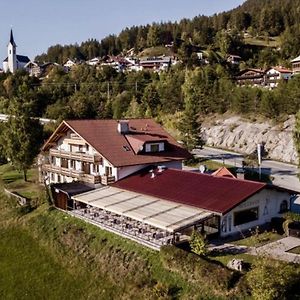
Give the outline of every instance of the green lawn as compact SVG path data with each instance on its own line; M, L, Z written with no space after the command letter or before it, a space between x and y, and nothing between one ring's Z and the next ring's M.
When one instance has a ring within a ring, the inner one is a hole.
M67 299L85 299L87 294L92 296L97 290L97 296L101 299L107 299L114 294L114 290L110 284L102 277L101 284L105 289L95 287L93 276L81 269L79 265L68 268L67 264L65 266L54 257L51 250L41 246L38 240L34 239L28 232L18 228L0 228L0 298L3 299Z
M14 168L11 164L0 165L0 179L3 183L6 188L13 192L15 192L22 196L31 199L38 198L43 190L43 186L37 184L38 180L38 170L35 168L28 170L27 177L28 182L25 182L23 178L23 174L16 170Z
M300 246L296 247L288 251L289 253L300 254Z

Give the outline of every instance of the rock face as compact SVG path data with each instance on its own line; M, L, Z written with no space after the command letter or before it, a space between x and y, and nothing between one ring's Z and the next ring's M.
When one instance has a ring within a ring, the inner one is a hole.
M243 120L239 117L235 116L224 120L218 120L211 124L207 124L203 123L203 137L207 145L231 150L242 153L249 154L255 151L258 143L263 143L264 147L268 154L267 156L271 159L298 164L298 158L293 140L293 133L295 122L294 116L292 116L282 124L274 126L271 122L255 123Z

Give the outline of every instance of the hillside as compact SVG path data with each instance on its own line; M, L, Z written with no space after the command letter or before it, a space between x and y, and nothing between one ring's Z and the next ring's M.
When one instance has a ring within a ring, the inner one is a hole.
M251 59L255 58L255 53L250 53L242 44L237 47L237 43L242 42L237 39L236 33L242 35L246 32L254 38L261 36L265 38L280 36L280 49L279 58L284 59L298 55L300 41L294 38L299 35L299 16L300 0L248 0L242 5L230 11L217 14L210 17L200 15L190 19L184 19L178 22L156 23L151 25L139 26L134 26L123 30L117 35L109 35L100 41L94 40L90 40L83 42L79 45L70 45L66 46L56 45L50 47L47 52L36 57L36 60L41 62L48 61L63 63L68 58L87 60L97 56L102 57L108 55L116 55L132 48L134 48L137 54L146 48L158 46L162 46L173 43L173 51L182 57L189 56L190 51L199 48L220 48L224 47L224 40L226 44L224 50L238 54L247 59Z

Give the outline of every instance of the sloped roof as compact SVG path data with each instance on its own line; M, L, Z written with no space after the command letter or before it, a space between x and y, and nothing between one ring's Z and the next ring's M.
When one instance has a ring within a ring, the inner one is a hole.
M292 64L294 62L299 62L300 60L300 56L296 57L295 59L291 60Z
M28 58L28 56L19 55L15 56L18 58L16 59L20 62L27 63L31 60Z
M161 172L155 171L156 176L152 179L148 168L118 181L111 185L122 189L163 199L204 209L213 212L224 214L228 212L247 199L264 188L266 184L262 183L236 179L225 177L217 177L205 174L172 169L167 169Z
M272 67L266 70L267 73L268 71L273 69L278 72L283 73L292 73L292 70L279 66L274 66L276 67Z
M236 178L226 167L222 167L220 168L211 174L212 175L218 177L225 177Z
M26 63L30 62L30 60L28 56L18 55L16 55L16 57L19 62ZM6 57L6 59L2 62L8 62L8 57Z
M239 72L238 75L239 76L240 76L250 71L253 72L260 74L264 74L265 72L266 71L262 69L252 68L249 68L245 69Z
M117 167L133 165L157 163L187 159L191 157L191 154L173 139L161 126L151 119L129 119L129 130L128 137L136 135L141 139L142 136L145 141L153 141L153 139L166 140L166 151L154 153L146 153L136 154L126 134L121 134L117 131L118 121L116 120L79 120L63 121L57 129L45 144L42 149L45 151L51 147L51 142L57 141L60 137L59 133L65 132L70 129L81 137L90 145L113 165Z

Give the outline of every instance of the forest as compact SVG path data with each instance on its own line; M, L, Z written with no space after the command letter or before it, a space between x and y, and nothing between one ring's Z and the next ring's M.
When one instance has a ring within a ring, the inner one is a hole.
M82 60L86 60L96 57L103 57L107 55L116 55L133 48L138 53L148 47L172 44L174 53L182 60L188 60L192 58L192 54L195 49L219 50L223 52L240 55L248 66L282 63L288 63L289 58L299 55L300 40L296 37L300 35L300 0L248 0L242 5L230 11L217 14L210 17L199 15L192 19L183 19L177 22L156 23L140 26L134 26L130 28L126 28L116 35L112 34L99 41L93 38L79 44L63 46L59 45L50 46L47 52L36 57L36 61L43 62L48 61L60 63L65 62L68 58ZM251 47L247 44L242 43L245 32L253 37L258 37L266 41L272 41L274 37L278 38L279 47Z

